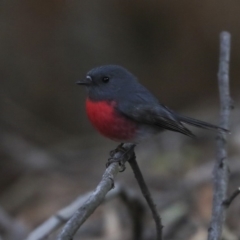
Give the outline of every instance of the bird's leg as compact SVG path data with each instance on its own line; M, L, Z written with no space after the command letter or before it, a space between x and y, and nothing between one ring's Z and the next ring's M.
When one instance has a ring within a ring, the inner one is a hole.
M110 157L112 157L116 154L114 153L121 152L125 152L125 148L124 150L123 145L125 143L122 143L118 145L116 149L115 147L115 149L110 151Z
M123 148L123 143L121 143L116 149L110 152L110 156L111 156L108 160L107 164L106 162L106 167L108 167L111 163L116 162L118 162L120 167L122 168L118 171L120 172L122 172L126 169L125 164L126 161L123 160L125 156L126 155L132 150L134 149L135 145L133 145L128 149ZM119 158L114 158L114 154L118 152L121 151L123 153L121 157Z
M121 167L120 172L123 172L126 168L124 164L121 159L114 158L114 156L117 152L121 152L125 153L126 150L123 148L123 144L125 143L122 143L118 145L116 149L115 147L115 149L110 151L110 158L109 158L107 163L106 164L106 169L111 163L116 162L118 162L120 167Z

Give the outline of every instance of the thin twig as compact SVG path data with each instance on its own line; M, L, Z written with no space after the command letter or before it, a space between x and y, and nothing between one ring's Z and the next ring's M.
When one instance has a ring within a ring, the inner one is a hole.
M208 240L220 240L222 232L222 227L225 221L225 209L223 203L226 198L227 189L228 183L228 159L227 152L226 133L219 130L217 140L217 158L215 164L213 176L214 186L213 195L213 199L212 216L208 236ZM229 118L231 106L231 100L229 90L229 71L230 49L230 34L227 32L222 32L220 35L220 57L219 66L218 79L220 98L221 109L220 116L220 126L226 129L230 128L229 127Z
M58 228L68 220L73 215L72 211L72 207L75 211L84 203L82 202L87 200L86 197L88 198L90 195L90 193L87 194L83 196L79 198L81 199L76 199L71 205L61 210L56 214L51 217L35 229L29 234L26 240L40 240L45 238L55 230ZM71 206L74 205L77 204L77 209L76 208Z
M118 197L120 198L129 211L132 220L133 228L133 235L139 237L134 237L133 239L139 240L142 234L140 230L142 230L144 214L147 206L141 199L139 195L135 192L117 183L114 188L105 196L104 203ZM90 192L76 198L72 203L60 210L39 226L31 232L28 236L26 240L41 240L47 238L53 231L57 229L62 225L66 223L73 215L88 199L91 196L92 192Z
M225 208L228 208L236 197L240 194L240 187L236 189L232 194L233 195L229 195L231 196L225 200L224 199L223 206L224 204Z
M144 201L144 203L140 200L141 198L134 196L130 197L131 195L127 192L129 191L125 190L121 191L120 196L121 199L125 204L128 210L130 216L132 220L132 239L135 240L141 240L143 236L144 228L144 221L143 221L146 210L146 205Z
M98 185L94 192L91 195L87 201L80 207L66 224L57 239L60 240L71 240L79 228L103 201L106 195L114 186L114 179L119 171L119 164L118 162L114 162L106 169L101 181ZM122 161L123 163L127 161L128 159L128 154L123 154L122 152L118 152L114 154L114 158L120 159L123 158ZM125 145L123 147L127 150L132 148L132 144L124 144Z
M132 156L128 161L134 173L136 179L139 185L143 195L145 198L151 210L156 226L157 236L157 240L162 240L162 231L163 225L162 227L161 219L159 215L155 204L154 203L151 195L146 184L140 169L136 160L136 157L134 152Z

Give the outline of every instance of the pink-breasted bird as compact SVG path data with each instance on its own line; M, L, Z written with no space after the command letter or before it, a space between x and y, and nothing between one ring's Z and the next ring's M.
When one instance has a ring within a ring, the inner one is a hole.
M135 76L123 67L116 65L108 65L91 69L86 75L85 79L77 82L77 84L85 86L87 91L86 110L89 119L93 126L104 136L118 142L126 143L138 143L145 138L158 133L164 130L168 130L178 132L188 136L193 137L193 133L185 127L185 124L207 129L219 129L223 131L229 131L215 125L188 117L180 115L159 102L155 96L141 84L140 84Z

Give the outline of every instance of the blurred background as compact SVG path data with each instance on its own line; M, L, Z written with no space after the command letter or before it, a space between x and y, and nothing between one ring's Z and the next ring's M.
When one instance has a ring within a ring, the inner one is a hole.
M232 35L231 64L230 68L231 84L231 94L236 106L231 117L231 129L232 133L229 137L230 171L229 193L239 187L240 179L239 145L240 141L239 113L240 73L240 32L240 1L189 1L145 1L109 0L95 1L16 0L0 2L0 109L0 239L21 240L31 231L57 211L70 203L78 196L94 189L101 179L109 153L118 144L100 136L88 122L85 112L85 91L74 83L79 79L83 78L89 69L104 64L118 64L124 66L136 75L142 83L156 95L162 103L184 114L213 123L219 123L219 104L217 78L219 51L219 33L224 30L229 31ZM191 240L206 239L211 209L212 191L211 174L215 153L215 143L216 133L199 129L191 129L199 138L191 139L176 133L166 132L141 144L136 150L138 161L162 216L166 239L180 239ZM131 222L126 208L120 200L116 199L101 206L85 224L79 232L76 239L132 239ZM227 223L224 229L224 239L235 240L240 239L240 202L237 198L228 210ZM125 188L139 194L139 190L129 166L127 170L118 176L117 180ZM144 224L143 239L154 239L154 223L147 208L143 218ZM55 239L54 234L47 239Z

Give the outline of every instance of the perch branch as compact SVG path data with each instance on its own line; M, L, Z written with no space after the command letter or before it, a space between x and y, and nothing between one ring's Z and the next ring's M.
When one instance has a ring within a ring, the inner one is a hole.
M146 184L144 180L143 176L136 160L136 157L134 152L132 156L129 160L129 163L134 173L136 179L139 185L143 195L145 198L148 204L153 216L156 226L157 236L157 240L162 240L162 231L163 225L162 227L161 219L159 215L155 204L154 203L150 193Z
M95 190L90 196L86 202L79 208L66 224L58 237L58 240L71 240L79 228L94 211L103 201L106 195L114 186L114 180L116 176L119 171L119 165L117 162L113 162L105 171L103 175L102 179ZM118 152L114 154L114 158L120 159L123 158L122 161L123 163L127 161L129 157L129 155L133 151L130 151L129 154L124 154L122 152ZM124 144L125 145L123 147L127 150L132 148L132 144Z
M142 232L138 230L142 230L142 227L145 210L147 206L143 201L142 203L140 196L132 190L118 184L106 195L104 202L109 201L114 198L119 197L122 201L129 211L133 224L133 229L134 239L139 240L141 237ZM77 209L83 205L93 192L89 192L76 198L72 203L60 210L55 214L35 229L29 234L26 240L39 240L47 238L53 231L57 229L62 225L66 223L77 210Z
M76 198L71 204L58 211L58 212L43 223L31 232L26 240L38 240L46 238L48 235L65 223L66 223L77 210L80 207L87 201L87 199L91 196L92 192L89 192ZM120 194L121 188L119 185L116 185L114 189L108 193L105 200L109 200L116 196L116 195Z
M214 168L213 177L214 184L213 195L213 199L212 214L208 237L208 240L217 240L221 239L222 227L225 221L225 208L223 203L226 198L227 189L228 183L228 159L227 152L226 133L219 130L217 140L217 153L216 160ZM230 49L230 34L227 32L222 32L220 35L220 55L219 66L218 79L221 109L220 114L220 125L222 128L229 129L229 118L231 107L231 100L229 90L229 71Z
M87 196L83 196L79 199L76 199L71 205L61 210L57 213L51 217L35 229L29 234L26 240L38 240L46 238L47 236L63 224L72 216L72 209L75 209L74 205L81 206L84 199L86 202L86 197L89 197L90 195L89 193L85 195ZM76 211L78 209L77 207Z

